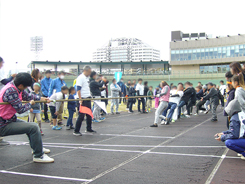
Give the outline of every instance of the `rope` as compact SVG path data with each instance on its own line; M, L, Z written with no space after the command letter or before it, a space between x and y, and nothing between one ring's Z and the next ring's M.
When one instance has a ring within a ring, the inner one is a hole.
M120 97L104 98L94 98L78 99L68 99L56 100L52 102L64 102L68 101L66 102L73 101L85 101L100 100L105 100L109 99L107 100L114 99L121 99L119 98L124 99L138 98L142 98L153 97L155 96L134 96L130 97ZM10 103L7 102L4 102L0 103L0 105L6 105ZM35 101L35 103L46 103L46 101ZM29 103L29 101L22 101L22 103Z

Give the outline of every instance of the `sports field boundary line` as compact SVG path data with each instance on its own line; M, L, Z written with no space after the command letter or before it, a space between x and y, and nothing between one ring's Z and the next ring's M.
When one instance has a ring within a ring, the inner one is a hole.
M194 129L198 127L211 120L211 118L208 119L196 125L195 126L188 129L175 136L175 138L171 139L169 139L163 142L156 146L155 146L148 150L143 153L140 153L121 163L107 170L92 178L91 177L91 181L87 182L82 183L84 184L87 184L92 182L99 178L100 178L105 175L125 165L131 162L144 155L145 155L145 153L149 152L157 148L159 147L157 146L162 146L162 145L167 143L177 138ZM223 112L218 113L220 114Z
M75 181L80 181L84 182L89 181L91 180L85 179L75 178L65 177L57 176L45 175L37 174L29 173L17 172L4 170L0 170L0 173L7 174L11 174L24 176L39 177L43 178L56 179L64 180Z

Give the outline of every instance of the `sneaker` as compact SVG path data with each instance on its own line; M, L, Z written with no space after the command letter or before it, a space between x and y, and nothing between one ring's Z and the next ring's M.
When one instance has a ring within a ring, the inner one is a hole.
M114 115L114 112L111 112L111 115Z
M150 127L158 127L158 125L156 124L152 124L154 125L150 125Z
M179 117L181 118L185 118L186 116L184 114Z
M5 146L10 144L10 143L2 139L0 141L0 146Z
M44 121L46 122L44 123L50 123L49 119L48 119Z
M58 126L54 126L53 125L52 130L61 130L63 128Z
M138 111L138 113L143 113L140 111Z
M190 118L190 115L185 115L186 118Z
M165 125L166 123L165 119L164 121L163 119L161 122L161 125Z
M63 125L63 122L61 121L57 123L59 124L57 125Z
M198 116L197 112L196 114L195 112L194 116Z
M95 119L91 121L94 123L99 123L100 121Z
M129 110L129 108L126 108L126 110Z
M171 121L171 119L167 119L166 123L165 124L165 125L169 125Z
M105 117L102 117L98 120L100 121L104 121L105 119Z
M75 129L75 127L74 126L70 126L70 129Z
M87 130L84 132L91 133L97 133L97 132L91 129L92 130Z
M128 111L129 114L133 112L129 111Z
M175 123L175 121L176 120L172 119L172 123Z
M118 112L116 112L116 114L121 114Z
M237 156L239 157L243 156L243 155L238 153Z
M208 114L209 110L207 110L203 113L205 114Z
M205 111L201 110L198 112L202 113Z
M38 158L33 157L33 161L37 163L53 163L54 161L54 159L49 157L48 155L44 154L40 157Z
M240 157L242 158L240 159L245 160L245 157L243 156Z
M145 111L141 113L146 114L149 112Z
M43 152L46 154L50 153L51 152L50 149L43 148Z
M71 129L70 126L66 126L66 130L70 130Z
M41 130L40 130L42 137L44 134L42 130Z
M79 132L73 132L73 135L77 136L81 136L83 135Z
M212 119L211 122L217 122L219 120L215 119Z

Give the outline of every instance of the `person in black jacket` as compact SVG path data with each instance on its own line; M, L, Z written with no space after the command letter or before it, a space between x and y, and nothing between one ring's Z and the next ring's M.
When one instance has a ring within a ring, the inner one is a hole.
M129 91L129 95L127 96L131 97L135 96L136 92L135 88L134 87L134 83L131 83L130 86ZM133 112L132 107L136 100L135 98L130 98L128 99L129 105L129 109L128 113L133 113L134 111Z
M181 108L185 105L187 105L190 98L193 93L193 88L192 90L191 84L190 82L186 82L185 85L184 93L182 97L178 106L178 119L180 118L181 112Z
M200 87L202 86L197 86L196 89L196 96L197 100L196 105L196 113L193 115L198 115L199 111L200 110L205 111L207 110L203 107L202 107L205 103L207 101L201 101L201 99L204 95L205 90L206 92L207 87L205 84L204 86Z
M91 71L90 82L90 91L93 97L93 98L97 99L95 98L101 98L101 90L106 88L102 86L104 86L104 81L102 80L101 82L101 77L97 75L95 71L93 71L92 73ZM103 117L101 117L100 111L101 109L97 104L96 102L101 102L101 100L94 100L93 116L94 116L93 122L97 122L95 123L105 120L105 118Z
M214 84L211 82L209 82L207 86L208 86L209 92L207 95L200 99L203 101L204 100L210 99L211 106L212 116L212 120L210 121L216 122L217 120L217 116L216 111L218 104L219 106L219 102L218 91L214 88Z
M188 117L189 118L192 111L192 107L196 104L196 92L194 88L192 87L192 83L190 89L192 90L192 94L191 94L190 98L186 107L187 107L187 113L186 117Z

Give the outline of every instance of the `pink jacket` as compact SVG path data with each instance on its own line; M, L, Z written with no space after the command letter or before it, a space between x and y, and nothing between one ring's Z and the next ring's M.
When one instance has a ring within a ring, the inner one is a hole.
M11 119L14 115L15 115L16 111L13 107L13 106L9 104L7 105L0 105L0 117L1 117L5 120ZM5 86L4 86L0 92L0 102L4 102L2 98L4 94L7 89L12 87L16 89L18 92L18 90L15 85L11 84L13 83L9 83ZM22 92L20 92L19 95L20 100L22 101Z
M160 97L160 101L165 101L169 102L170 94L170 87L169 86L164 86L161 92L162 93L166 92L165 91L165 88L167 87L168 90L166 94Z

